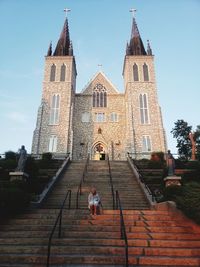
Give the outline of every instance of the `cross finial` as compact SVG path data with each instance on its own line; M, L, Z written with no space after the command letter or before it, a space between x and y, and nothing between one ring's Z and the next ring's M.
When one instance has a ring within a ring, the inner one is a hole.
M101 72L102 68L102 64L98 64L99 69Z
M68 12L72 11L71 10L71 9L66 8L65 7L63 11L65 12L66 19L67 17Z
M130 10L131 14L132 13L133 18L135 18L135 15L137 10L133 8L131 9Z

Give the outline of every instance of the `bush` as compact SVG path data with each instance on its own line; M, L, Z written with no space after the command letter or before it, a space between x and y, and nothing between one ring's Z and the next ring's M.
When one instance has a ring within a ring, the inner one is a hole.
M151 169L163 169L164 167L163 162L162 162L159 160L160 161L150 160L148 164L148 168Z
M30 195L21 189L10 185L9 187L3 188L0 189L0 210L5 214L11 214L16 213L20 211L25 209L29 204L30 200Z
M175 160L175 168L180 169L186 169L186 165L187 161L186 160L176 159Z
M38 175L39 169L37 164L34 158L30 156L27 159L25 166L25 173L26 171L27 175L28 173L30 178L34 178Z
M52 159L52 153L48 152L49 153L43 153L42 156L42 160L48 160L48 161Z
M175 201L177 196L182 196L183 194L183 187L181 186L177 186L173 185L171 186L165 187L163 191L165 199L166 200Z
M7 151L6 153L5 151L5 159L8 160L15 160L15 162L17 158L17 154L15 152L11 151Z
M187 216L194 220L198 223L200 224L200 204L199 206L200 200L200 184L195 182L191 182L181 187L179 186L171 186L167 187L164 191L165 200L172 200L176 202L178 208L182 210L185 214Z
M151 160L154 161L159 161L163 163L165 162L164 153L162 152L153 152L151 155Z

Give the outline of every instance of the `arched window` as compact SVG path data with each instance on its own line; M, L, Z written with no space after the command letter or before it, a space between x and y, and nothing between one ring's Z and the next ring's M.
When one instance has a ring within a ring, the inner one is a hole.
M148 107L147 94L140 94L139 98L140 106L140 114L141 124L148 124L149 122L149 116Z
M60 102L60 98L59 94L54 94L52 97L51 103L50 116L50 124L53 125L58 124L59 122L59 118Z
M66 71L66 67L64 63L61 67L60 77L60 81L65 81Z
M148 67L146 63L144 63L143 68L144 81L149 81L149 74Z
M151 141L150 136L146 135L144 136L142 136L142 152L151 152L152 150Z
M56 71L56 67L54 63L51 67L50 74L50 80L51 82L55 81Z
M99 84L97 84L93 90L93 107L107 107L107 96L106 89L103 85Z
M110 116L111 122L118 122L118 114L114 112L112 112Z
M138 67L136 63L134 63L133 68L133 75L134 81L139 81Z
M57 136L55 135L51 135L53 136L50 136L49 140L49 144L48 151L51 152L56 152L57 150Z

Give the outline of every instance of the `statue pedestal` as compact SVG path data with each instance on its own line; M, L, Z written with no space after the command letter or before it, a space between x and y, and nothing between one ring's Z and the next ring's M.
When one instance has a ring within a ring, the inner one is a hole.
M181 186L181 180L182 178L178 176L167 176L165 179L164 177L165 187L167 187L172 185L175 186L173 185L177 186Z
M10 177L10 180L11 182L16 180L21 181L27 181L27 180L29 176L28 174L24 172L17 171L15 172L11 172L9 173Z

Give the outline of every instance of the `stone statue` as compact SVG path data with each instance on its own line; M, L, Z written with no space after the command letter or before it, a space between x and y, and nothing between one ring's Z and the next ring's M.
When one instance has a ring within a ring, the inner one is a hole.
M168 172L168 176L173 176L175 173L175 161L173 157L173 155L172 155L170 150L168 150L167 157L167 162Z
M189 138L191 142L192 148L192 154L191 158L192 160L196 160L196 144L194 138L194 133L190 132L189 134Z
M16 170L22 172L24 172L25 165L27 158L27 152L24 145L22 145L20 150L19 148L19 156L18 165Z

